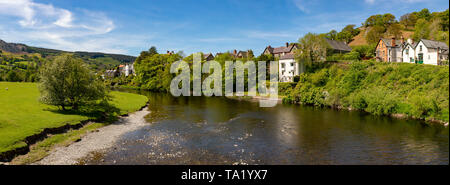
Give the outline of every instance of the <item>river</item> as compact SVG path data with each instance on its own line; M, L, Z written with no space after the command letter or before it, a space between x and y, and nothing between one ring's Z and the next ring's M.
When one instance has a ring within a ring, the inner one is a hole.
M402 120L388 117L376 116L356 111L346 111L315 107L285 104L280 104L272 108L260 108L257 102L230 99L223 97L174 97L169 94L132 91L148 96L150 101L149 106L150 114L146 116L148 125L122 136L112 149L89 160L87 164L444 164L449 165L449 128L439 125L429 125L417 120Z

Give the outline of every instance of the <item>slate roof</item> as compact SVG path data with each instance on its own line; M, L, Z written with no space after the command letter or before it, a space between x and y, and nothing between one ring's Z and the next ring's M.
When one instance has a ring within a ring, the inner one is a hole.
M268 52L274 54L275 54L287 52L290 52L296 44L292 44L287 47L285 46L275 48L269 47L271 46L266 47L266 50L270 51Z
M421 39L421 40L427 48L439 48L437 47L444 49L448 48L448 45L447 47L446 43L438 41L429 40L425 39Z
M441 54L445 55L449 55L449 50L448 49Z
M382 38L381 40L384 42L387 47L392 47L391 40L393 39ZM394 47L398 47L401 46L402 43L401 40L396 39L395 41L395 45L397 45Z
M206 54L205 53L203 57L205 58L203 59L206 59L210 56L212 56L212 54L210 53ZM214 57L215 56L213 56L213 57Z
M290 59L294 59L294 54L286 54L282 56L278 59L281 60Z
M326 40L331 47L331 48L335 50L346 51L351 51L352 49L352 48L348 46L345 42L341 41L332 40L327 38L326 39Z

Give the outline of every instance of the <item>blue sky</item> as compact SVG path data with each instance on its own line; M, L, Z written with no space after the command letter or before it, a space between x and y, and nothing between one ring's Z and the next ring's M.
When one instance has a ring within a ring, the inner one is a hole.
M359 26L370 15L376 14L393 13L397 18L406 13L427 8L433 11L442 11L449 8L449 2L445 0L343 0L336 1L326 0L184 0L126 0L121 1L117 0L0 0L0 39L10 42L18 42L30 45L72 51L95 51L126 54L138 56L141 50L146 50L151 46L155 45L160 53L167 50L182 51L186 54L200 51L212 53L230 51L234 49L241 50L252 49L258 56L267 45L280 46L287 42L295 42L303 35L309 32L322 33L334 29L338 31L348 24L355 24Z

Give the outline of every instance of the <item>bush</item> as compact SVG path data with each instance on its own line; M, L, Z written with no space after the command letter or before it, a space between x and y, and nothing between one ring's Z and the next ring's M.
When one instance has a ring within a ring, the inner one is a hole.
M290 94L286 95L285 102L301 103L319 106L326 106L352 108L365 111L376 115L405 114L419 118L428 119L438 119L444 121L449 121L449 70L448 66L419 65L403 63L388 63L369 61L355 61L348 65L336 64L321 69L317 69L313 72L309 72L301 74L297 85Z

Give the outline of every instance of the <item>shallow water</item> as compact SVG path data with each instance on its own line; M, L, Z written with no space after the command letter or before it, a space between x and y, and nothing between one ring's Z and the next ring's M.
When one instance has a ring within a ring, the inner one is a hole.
M416 120L402 120L386 117L378 117L355 111L351 112L317 108L306 106L280 104L273 108L260 108L257 102L240 101L219 97L210 98L204 97L173 97L169 94L145 92L138 92L148 96L150 101L149 109L152 111L147 117L148 126L126 134L117 142L115 147L101 156L88 162L88 164L445 164L449 165L449 129L439 125L428 125Z

